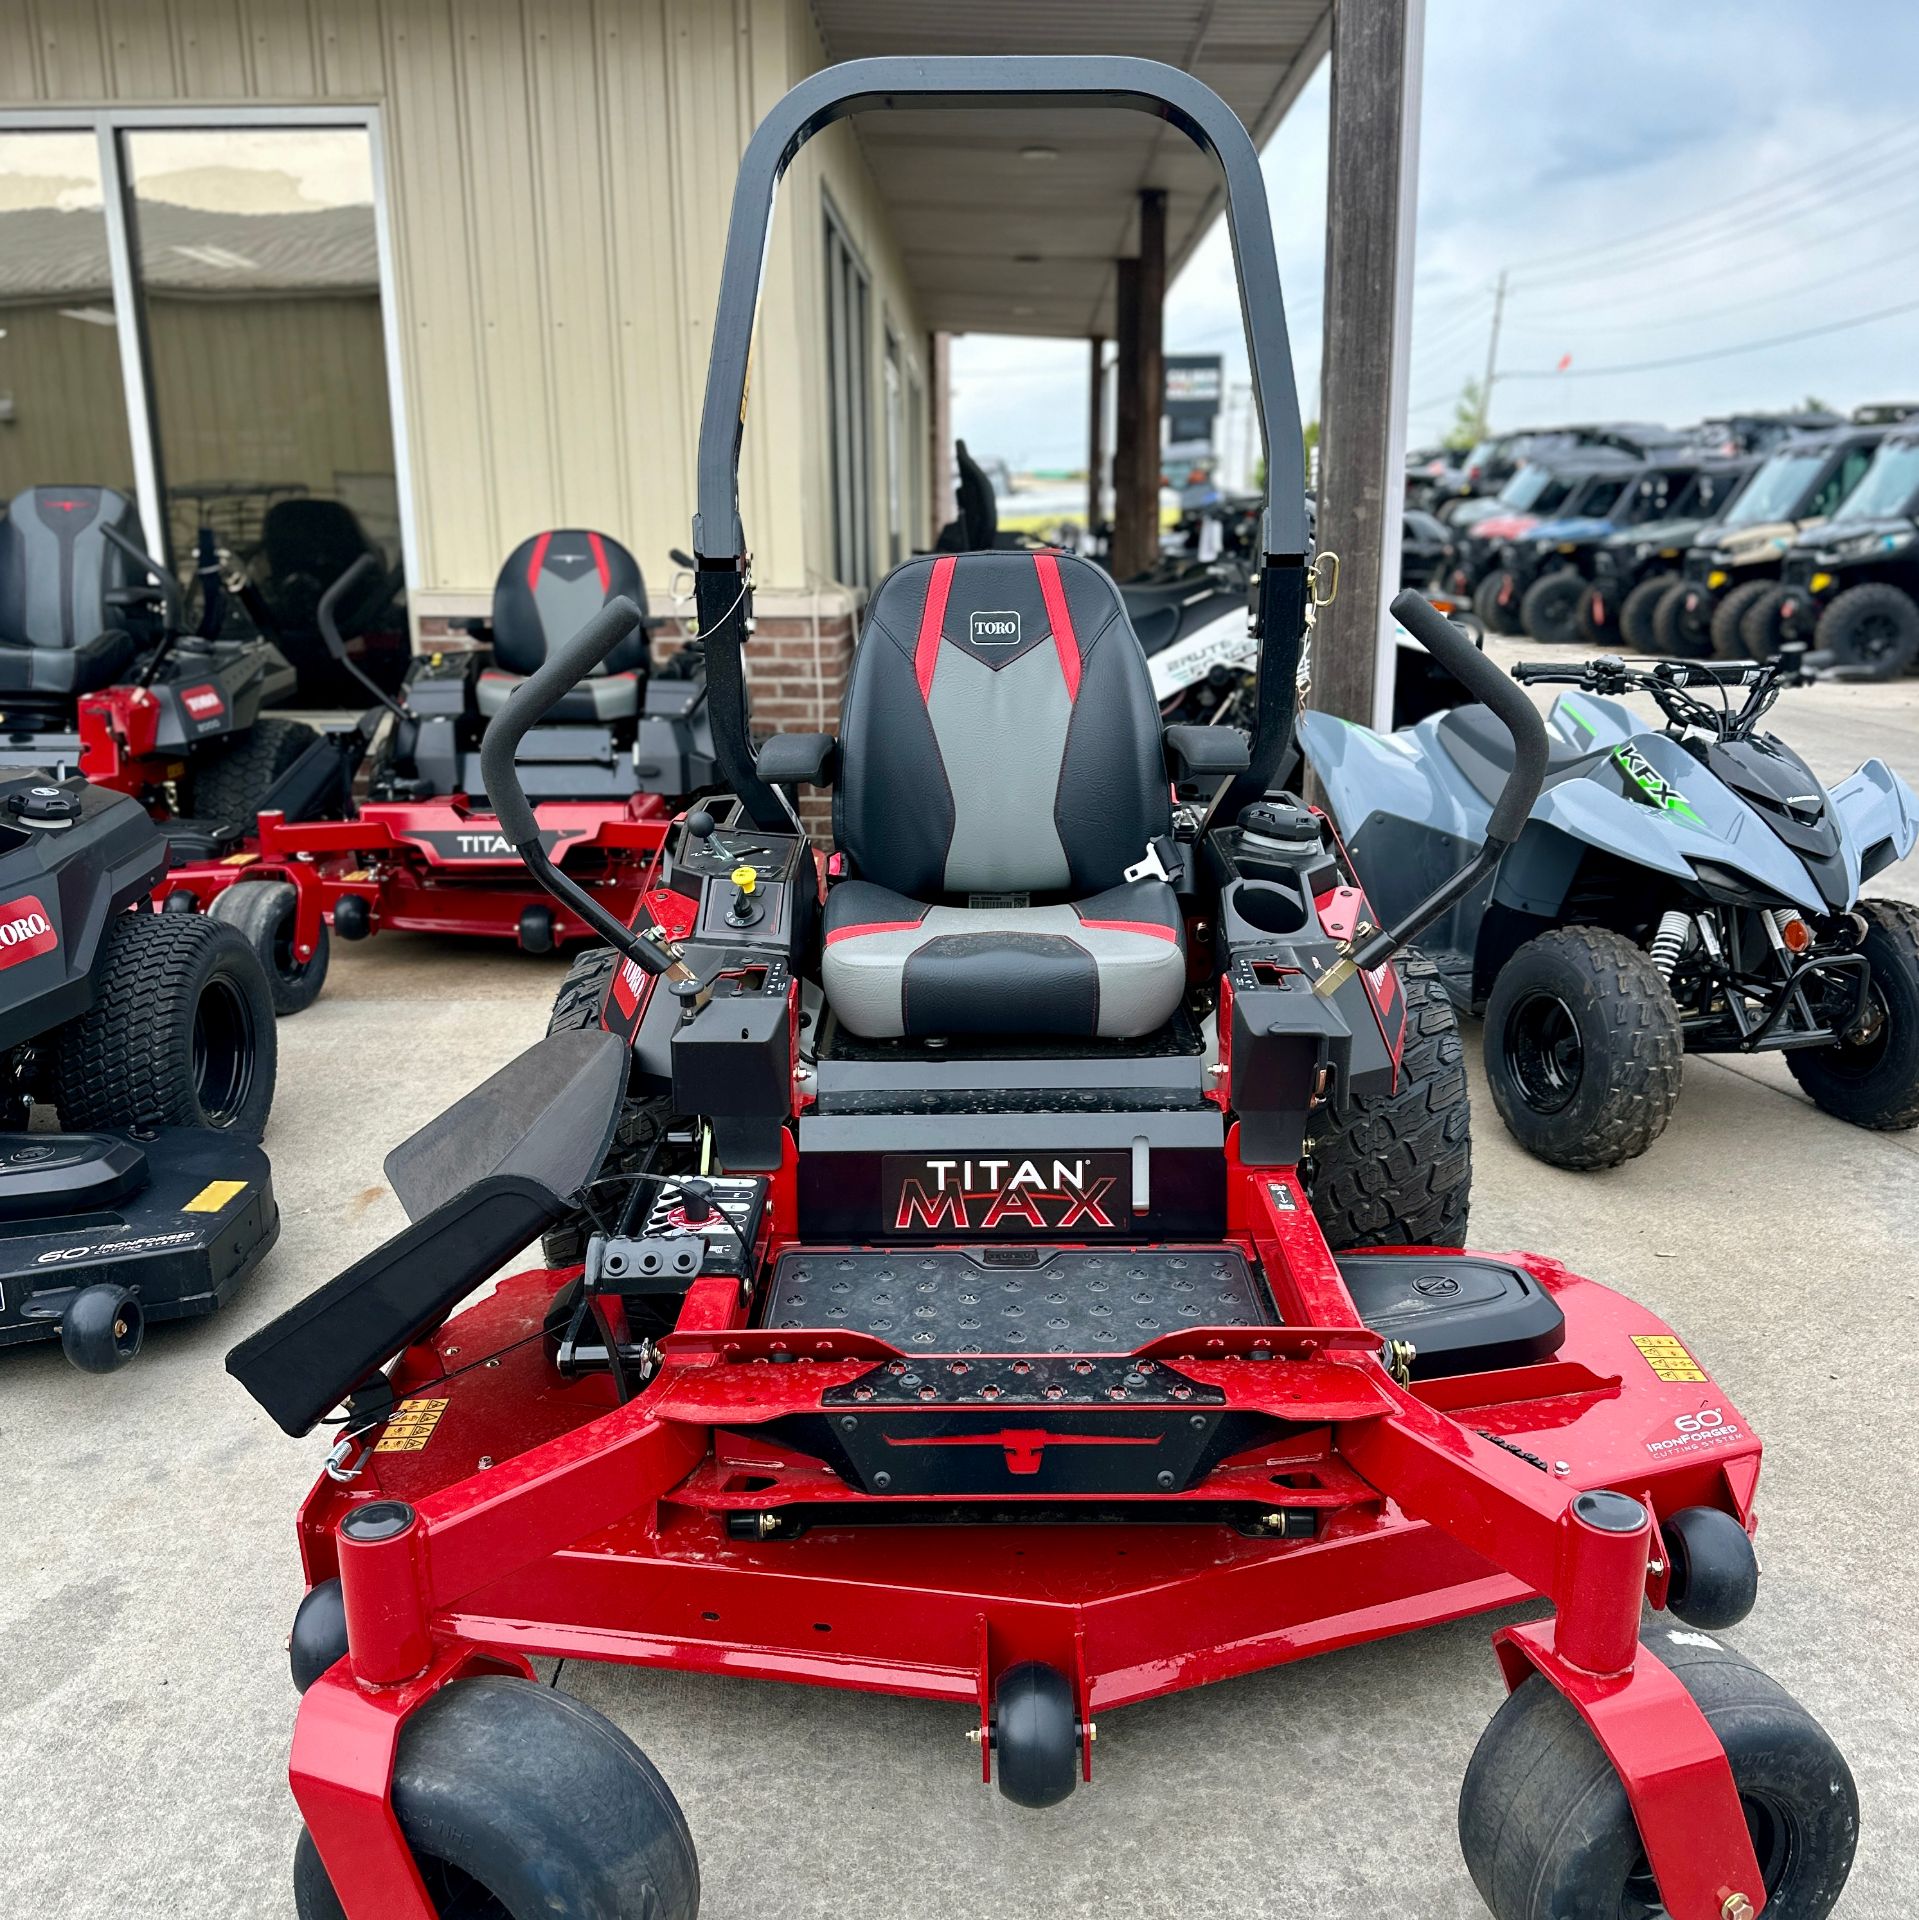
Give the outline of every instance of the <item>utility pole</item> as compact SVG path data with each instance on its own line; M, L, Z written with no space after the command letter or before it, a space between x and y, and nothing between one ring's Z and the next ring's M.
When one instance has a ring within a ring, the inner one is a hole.
M1502 266L1497 281L1485 371L1480 393L1476 437L1484 439L1488 429L1491 393L1496 377L1496 364L1499 335L1507 289L1508 270Z

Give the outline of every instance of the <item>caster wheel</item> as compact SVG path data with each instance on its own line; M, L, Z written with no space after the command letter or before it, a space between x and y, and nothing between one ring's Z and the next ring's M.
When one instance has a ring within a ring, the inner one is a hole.
M1042 1663L1028 1662L1007 1669L999 1678L993 1700L992 1733L997 1783L1003 1795L1020 1805L1037 1809L1060 1803L1073 1791L1079 1773L1079 1727L1071 1685L1064 1674Z
M303 1693L348 1651L341 1582L336 1578L317 1583L304 1597L297 1608L289 1642L289 1658L295 1690Z
M200 911L198 899L191 892L181 889L168 894L162 903L161 912L171 915L190 914Z
M1757 1598L1759 1567L1752 1540L1738 1520L1716 1508L1694 1507L1675 1512L1661 1527L1670 1569L1667 1610L1689 1626L1715 1632L1736 1625L1749 1614Z
M523 909L519 919L517 932L518 942L522 950L531 954L544 954L552 951L554 944L554 923L551 911L543 905L533 904Z
M333 931L343 940L354 941L366 938L371 931L371 911L366 899L359 895L343 895L335 904L332 916Z
M1474 1882L1496 1920L1662 1920L1666 1912L1621 1783L1575 1710L1544 1678L1534 1674L1509 1695L1481 1738L1462 1786L1459 1815L1461 1845ZM1691 1693L1727 1754L1762 1877L1766 1914L1774 1920L1825 1920L1839 1900L1852 1864L1858 1829L1858 1795L1846 1763L1822 1727L1773 1680L1703 1633L1667 1631L1649 1633L1646 1644Z
M207 911L210 918L235 929L254 951L267 978L276 1015L283 1016L306 1010L318 996L326 978L329 960L329 933L322 921L312 955L304 962L298 961L293 948L298 900L295 887L289 882L254 881L231 887L216 897Z
M69 1304L60 1321L61 1346L68 1360L77 1368L88 1373L108 1374L128 1364L140 1351L144 1333L144 1316L137 1300L127 1289L103 1282L82 1289Z
M401 1729L391 1788L393 1809L438 1914L463 1920L537 1920L550 1915L592 1916L594 1920L697 1920L700 1878L692 1838L678 1804L651 1763L609 1720L564 1694L515 1677L487 1676L453 1682L427 1702ZM344 1912L309 1833L301 1832L294 1856L294 1889L298 1920L343 1920Z

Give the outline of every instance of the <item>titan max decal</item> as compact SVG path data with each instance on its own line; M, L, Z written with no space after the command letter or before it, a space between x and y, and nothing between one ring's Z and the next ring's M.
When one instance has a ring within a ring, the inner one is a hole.
M1108 1151L1071 1155L884 1156L882 1172L884 1218L893 1232L1063 1232L1112 1231L1119 1227L1130 1164L1128 1154Z

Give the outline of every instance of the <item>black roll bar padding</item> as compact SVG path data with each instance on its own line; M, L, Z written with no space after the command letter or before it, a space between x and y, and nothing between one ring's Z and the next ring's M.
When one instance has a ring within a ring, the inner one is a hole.
M790 816L753 765L740 652L748 632L747 543L739 512L738 478L751 348L776 188L794 156L812 135L851 113L896 108L978 110L1021 101L1063 110L1134 109L1167 122L1217 159L1222 170L1257 422L1266 459L1262 577L1256 619L1262 648L1251 768L1227 790L1235 805L1260 796L1289 751L1306 594L1306 473L1300 417L1265 185L1251 136L1229 106L1194 75L1162 63L1119 55L884 57L847 62L810 75L778 102L757 128L739 165L725 248L700 429L693 542L700 635L705 646L715 759L753 824L765 831L791 827Z
M379 685L349 653L338 626L337 613L340 604L357 585L380 570L380 561L371 553L362 553L336 578L323 594L316 610L316 624L328 653L337 664L356 679L378 704L403 723L415 718L403 701Z
M110 523L100 528L106 539L151 576L166 607L169 633L177 635L184 627L184 601L177 581L170 572L151 556L136 542Z
M1496 801L1487 828L1487 839L1501 846L1513 844L1522 832L1544 782L1548 761L1549 744L1542 716L1518 684L1414 590L1399 592L1390 603L1390 612L1420 642L1450 676L1495 714L1514 741L1514 764Z

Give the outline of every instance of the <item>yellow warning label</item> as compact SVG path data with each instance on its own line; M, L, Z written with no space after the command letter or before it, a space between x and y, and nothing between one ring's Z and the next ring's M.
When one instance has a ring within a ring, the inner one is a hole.
M247 1183L242 1180L217 1180L207 1184L181 1209L186 1213L218 1213L246 1190Z
M1633 1342L1657 1377L1668 1383L1705 1382L1709 1377L1681 1341L1675 1335L1633 1336Z
M253 852L243 852L226 856L221 863L231 866L244 866L252 864L258 861L259 855Z
M425 1448L450 1401L445 1398L431 1399L409 1398L400 1403L373 1451L380 1453L415 1452Z

